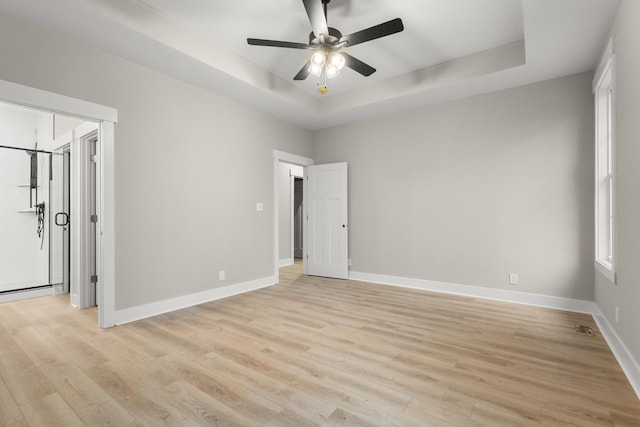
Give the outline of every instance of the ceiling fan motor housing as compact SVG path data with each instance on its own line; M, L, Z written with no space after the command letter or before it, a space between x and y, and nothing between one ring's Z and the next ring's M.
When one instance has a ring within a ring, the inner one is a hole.
M313 31L309 34L309 45L314 46L323 44L332 46L338 42L342 37L342 33L337 29L332 27L328 27L329 36L325 36L324 44L319 37L316 37Z

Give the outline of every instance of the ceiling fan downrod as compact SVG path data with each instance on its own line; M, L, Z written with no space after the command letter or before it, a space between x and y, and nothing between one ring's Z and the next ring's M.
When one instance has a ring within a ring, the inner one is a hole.
M328 23L327 7L331 0L322 0L323 7L325 19Z

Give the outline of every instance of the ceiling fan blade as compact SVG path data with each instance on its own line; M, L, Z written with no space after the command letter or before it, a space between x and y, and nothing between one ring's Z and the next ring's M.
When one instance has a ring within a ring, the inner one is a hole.
M308 76L310 74L308 70L310 65L310 59L301 69L296 75L293 80L305 80Z
M282 41L261 39L247 38L247 43L250 45L262 46L279 47L283 48L304 49L312 49L309 45L302 43Z
M346 42L348 47L379 38L400 32L404 30L404 26L402 21L399 17L395 19L391 20L366 29L342 37L338 43Z
M329 34L326 17L324 11L323 5L321 0L303 0L303 3L314 33L317 38L322 34L326 36Z
M350 68L364 76L369 76L375 72L376 72L376 69L361 61L342 51L341 54L345 59L345 65Z

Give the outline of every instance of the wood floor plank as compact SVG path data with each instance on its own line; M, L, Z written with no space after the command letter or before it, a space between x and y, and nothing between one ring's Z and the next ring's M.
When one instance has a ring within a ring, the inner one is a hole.
M36 326L27 326L22 328L13 335L13 338L24 353L29 355L34 364L39 367L45 367L52 364L63 363L66 361L66 356L56 348L50 340L51 336L45 336L38 331Z
M503 406L492 403L482 401L478 401L474 406L473 410L468 422L469 426L498 426L509 425L523 427L529 427L540 426L540 413L534 418L523 417L521 414Z
M19 405L27 404L53 393L55 390L42 374L27 353L22 350L13 337L5 337L0 348L0 375L15 401Z
M635 427L640 426L640 417L630 417L622 414L612 413L612 419L615 427Z
M85 427L84 423L78 416L69 406L58 393L53 393L34 401L26 405L21 405L21 410L30 426L54 426L77 427Z
M431 426L436 427L499 426L640 426L640 403L593 320L589 315L352 281L303 276L299 264L282 269L279 285L104 330L96 327L96 309L78 310L69 307L68 295L0 304L0 425L15 426L55 423L59 425L168 426L228 425L233 426ZM595 331L592 337L575 333L575 325L587 325Z
M245 369L243 366L239 365L224 357L216 357L214 358L206 358L200 361L206 369L210 369L220 375L225 376L228 380L237 381L245 387L255 393L260 393L281 407L284 408L279 415L271 420L272 424L276 420L284 417L290 419L302 417L313 425L321 425L335 409L335 405L327 403L295 387L274 379L258 371Z
M331 415L323 426L340 427L369 427L375 425L369 423L346 411L339 408L338 407Z
M0 426L3 426L24 421L23 417L8 388L0 376Z
M264 422L263 427L313 427L318 425L292 411L284 409L282 411L275 415L265 423Z
M261 423L244 417L211 396L197 388L183 381L178 381L165 387L163 391L171 396L176 405L183 413L187 414L200 426L232 426L245 427L260 426Z
M76 412L87 426L116 427L141 427L145 425L141 423L113 399L108 400L82 409Z
M96 349L92 344L92 339L86 339L81 335L70 334L63 329L45 329L47 334L55 347L65 355L66 359L81 369L86 369L91 367L108 361L101 352ZM44 328L40 328L41 333Z
M210 370L180 355L169 355L162 360L175 371L180 373L181 381L190 384L229 407L246 418L251 419L259 423L272 417L283 410L284 408L241 386L235 381L231 381L226 377L219 375L216 371Z
M601 418L597 419L592 419L585 415L581 415L573 413L560 409L543 406L541 408L541 421L544 426L563 427L589 427L610 426L614 426L613 419L605 419Z
M126 371L119 373L119 369L110 362L95 366L88 370L87 374L97 382L110 396L144 425L171 426L188 424L189 418L159 396L152 390L140 385L128 378ZM195 422L190 425L197 425Z
M64 362L48 366L41 371L55 389L58 394L78 413L88 407L102 404L112 399L107 392L101 387L88 377L82 370L68 362Z

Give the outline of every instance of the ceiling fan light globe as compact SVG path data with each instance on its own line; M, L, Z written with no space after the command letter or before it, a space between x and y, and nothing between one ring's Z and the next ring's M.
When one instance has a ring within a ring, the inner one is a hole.
M331 79L332 78L337 76L340 72L340 71L337 67L330 63L326 65L326 72L327 78Z
M312 62L308 69L309 72L314 75L319 76L320 76L321 73L323 68L323 64L319 64L315 63Z
M321 51L317 51L313 53L311 57L311 61L312 65L315 64L322 65L324 64L326 60L326 56L325 52Z
M343 68L345 64L345 60L344 56L339 53L335 52L334 52L330 54L328 59L330 64L334 66L339 70Z

